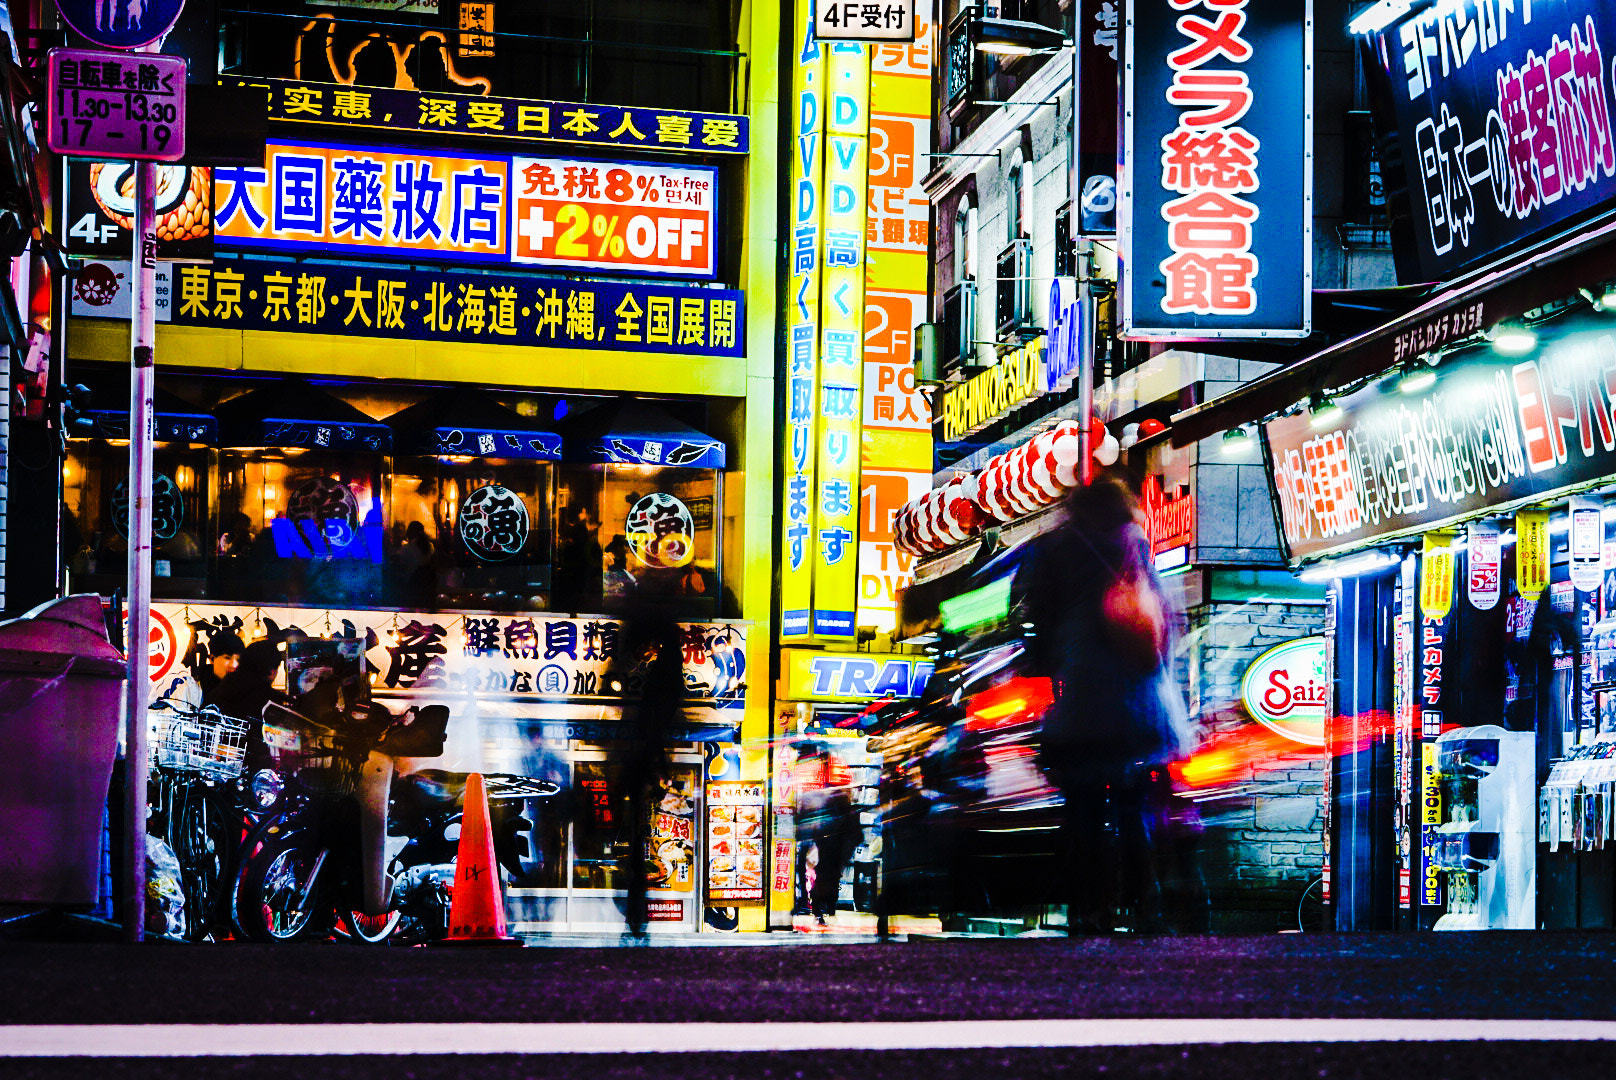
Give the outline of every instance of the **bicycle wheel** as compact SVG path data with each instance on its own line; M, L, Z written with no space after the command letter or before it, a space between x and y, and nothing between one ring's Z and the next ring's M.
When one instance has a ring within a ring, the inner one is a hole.
M237 914L245 933L255 941L278 942L320 939L328 935L335 915L330 900L335 870L329 849L297 838L270 840L248 861L238 884Z
M169 823L170 842L180 861L182 870L181 884L185 894L185 940L202 942L212 930L219 901L219 884L223 869L220 819L211 804L211 789L192 782L178 787Z

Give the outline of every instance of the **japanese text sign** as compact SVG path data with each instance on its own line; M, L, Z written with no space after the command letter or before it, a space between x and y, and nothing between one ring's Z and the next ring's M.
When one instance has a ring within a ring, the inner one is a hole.
M105 48L118 49L136 49L158 40L174 26L184 5L184 0L126 0L121 4L107 0L55 0L55 7L69 27L86 39Z
M716 168L575 161L568 159L517 157L512 162L515 225L512 240L512 260L519 263L562 268L711 277L716 273L716 240L714 236L717 174Z
M1078 232L1088 235L1115 234L1117 202L1116 168L1118 129L1118 111L1116 107L1119 55L1119 0L1079 0L1076 42L1079 88L1076 100L1076 169L1071 177L1073 203L1079 207Z
M1305 410L1265 424L1285 540L1294 558L1310 558L1351 549L1369 541L1440 529L1485 512L1504 513L1519 505L1542 501L1616 472L1616 400L1601 373L1616 366L1616 335L1599 313L1568 314L1540 328L1539 349L1531 356L1507 360L1483 351L1472 359L1450 356L1439 369L1438 383L1422 393L1406 394L1376 383L1338 400L1344 411L1338 420L1316 427ZM1470 587L1496 598L1498 585L1491 579ZM1482 563L1495 575L1497 561L1490 548Z
M409 151L286 141L267 145L265 167L222 167L215 170L216 238L220 246L305 252L314 249L360 255L468 263L530 264L565 268L710 278L715 272L716 169L709 168Z
M498 276L455 276L442 273L357 267L321 267L292 263L218 260L211 265L180 264L174 269L169 321L174 324L238 329L721 357L743 356L744 295L739 290Z
M819 0L815 10L814 34L821 41L854 41L858 42L909 41L916 37L916 0L865 2L854 0Z
M1312 147L1312 3L1290 6L1256 5L1247 0L1128 0L1124 71L1123 176L1120 206L1124 334L1134 338L1302 337L1310 332Z
M236 85L260 87L269 92L269 118L273 121L422 132L464 138L520 139L526 142L559 142L593 146L648 148L666 153L743 154L749 150L749 122L747 116L647 108L421 92L413 90L360 86L346 86L256 78L236 78Z
M177 161L185 155L185 98L186 62L179 57L150 54L131 55L83 50L53 49L48 56L47 141L52 152L67 155L167 161Z
M764 811L767 801L768 785L762 781L753 783L733 782L715 782L707 784L708 899L729 904L762 903L764 899L763 857L765 848Z
M1544 0L1524 5L1493 0L1455 0L1426 6L1363 42L1364 68L1368 76L1394 221L1394 244L1401 281L1427 281L1447 278L1494 252L1610 202L1616 194L1616 141L1613 137L1611 63L1602 50L1616 40L1616 2Z

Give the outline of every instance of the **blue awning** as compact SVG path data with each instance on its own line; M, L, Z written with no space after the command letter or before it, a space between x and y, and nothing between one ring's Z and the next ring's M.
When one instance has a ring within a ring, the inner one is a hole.
M248 392L221 405L218 410L224 446L235 447L293 448L388 452L392 449L392 430L343 401L302 380L288 378L279 383Z
M633 398L620 398L612 403L599 406L561 424L563 460L571 462L674 466L688 468L724 469L726 462L726 444L678 420L658 405Z
M400 452L412 453L551 461L562 460L562 437L501 404L485 391L472 388L460 388L433 396L392 416L387 422L395 434L395 444Z

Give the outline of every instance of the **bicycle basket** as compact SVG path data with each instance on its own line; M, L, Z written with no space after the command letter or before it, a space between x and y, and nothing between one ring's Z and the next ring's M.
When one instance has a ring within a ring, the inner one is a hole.
M247 721L221 714L215 707L207 706L197 710L176 710L151 715L151 752L154 763L168 770L193 774L216 781L228 781L240 775L243 770L249 725Z
M289 779L301 776L305 782L328 794L344 794L352 791L355 783L355 763L336 732L282 706L271 704L265 710L261 732L275 769Z

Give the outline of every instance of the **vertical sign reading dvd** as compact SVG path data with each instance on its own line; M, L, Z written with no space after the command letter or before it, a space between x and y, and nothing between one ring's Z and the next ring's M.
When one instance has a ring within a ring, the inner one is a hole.
M821 340L818 371L820 408L819 421L812 631L814 638L853 641L856 633L857 562L865 274L864 257L867 190L870 65L868 47L854 42L828 45L827 86L827 127L823 216L824 270L820 302Z
M813 0L797 0L794 7L792 101L787 113L792 129L788 199L790 224L788 243L790 267L787 284L785 414L782 479L781 588L781 641L803 641L812 637L812 598L817 415L817 367L821 257L820 210L824 144L824 53L813 34Z

